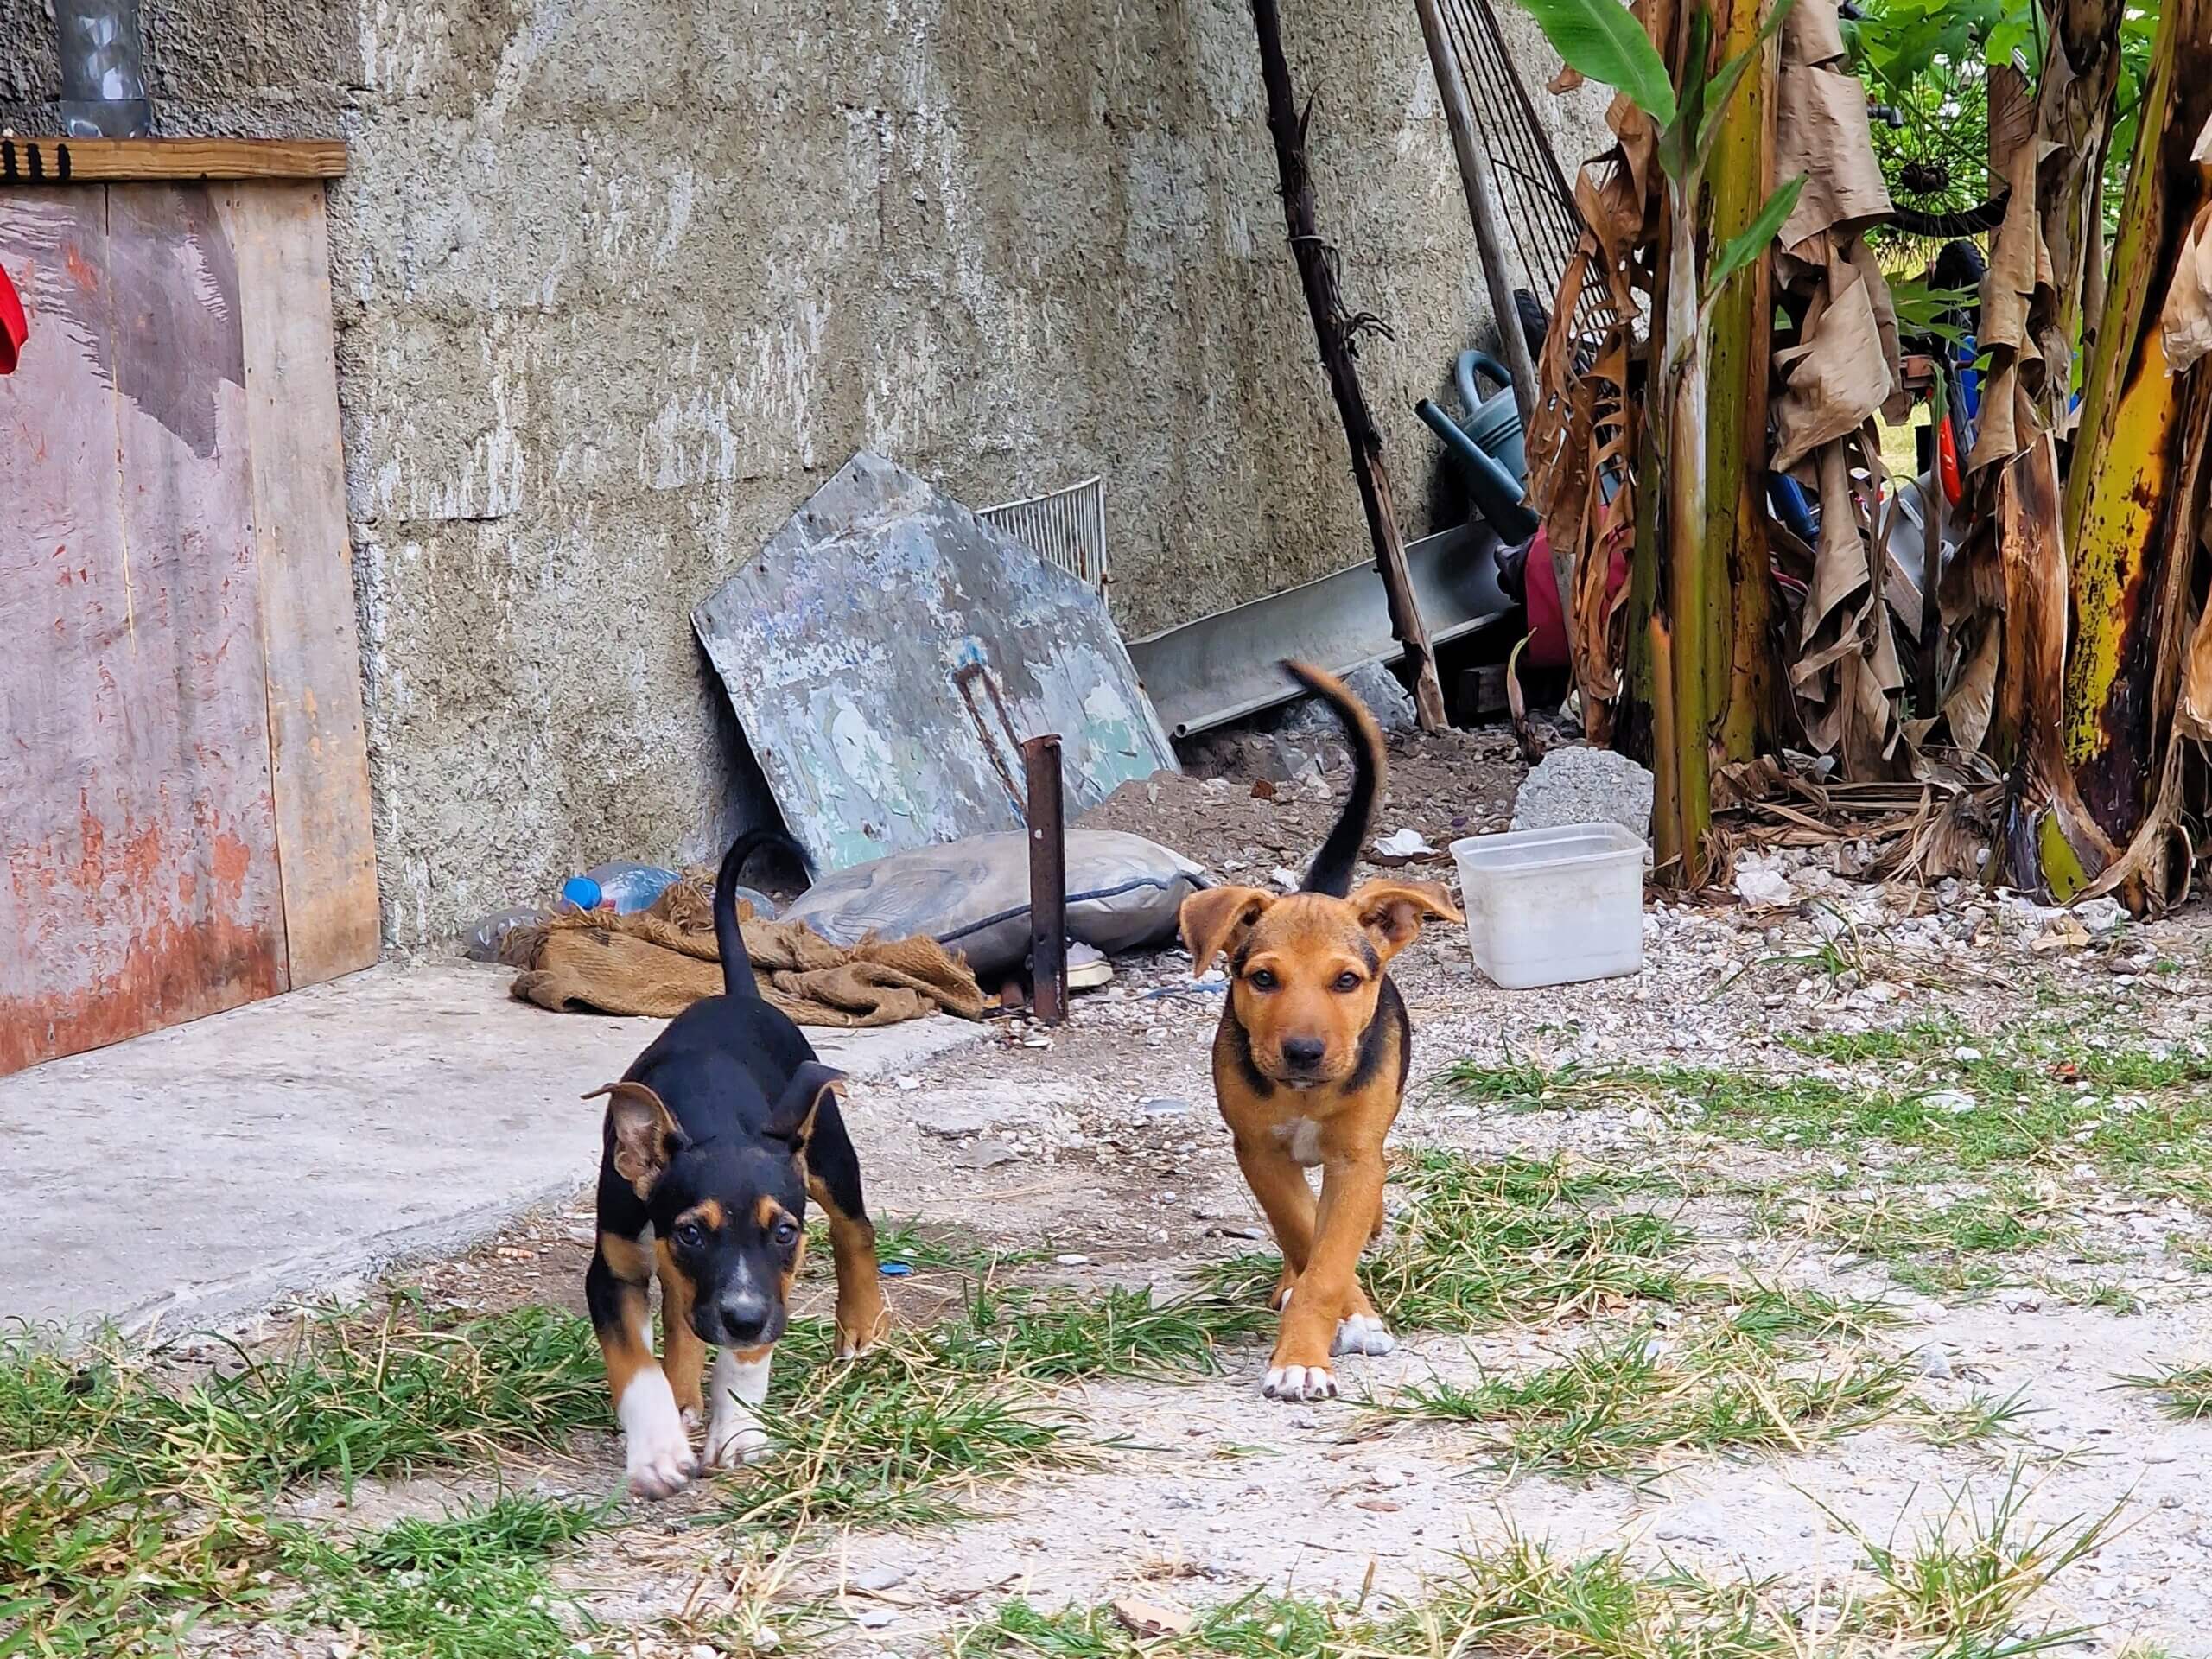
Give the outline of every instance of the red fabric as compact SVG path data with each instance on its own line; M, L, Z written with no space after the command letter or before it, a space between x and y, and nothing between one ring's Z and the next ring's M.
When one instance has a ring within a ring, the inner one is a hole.
M1955 507L1963 494L1956 441L1948 413L1937 427L1937 442L1941 486L1948 504Z
M0 374L12 373L16 367L21 349L28 338L28 325L18 296L4 269L0 267Z
M1524 657L1532 667L1564 667L1569 664L1568 642L1563 607L1559 598L1547 531L1540 528L1529 548L1526 569L1525 587L1527 620L1531 636ZM1628 577L1628 561L1618 545L1611 553L1608 575L1608 595L1616 595Z

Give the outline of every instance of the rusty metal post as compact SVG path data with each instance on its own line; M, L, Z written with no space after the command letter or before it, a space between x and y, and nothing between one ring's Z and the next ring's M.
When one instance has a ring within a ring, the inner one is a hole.
M1028 740L1021 745L1026 766L1032 931L1033 1014L1049 1026L1063 1022L1067 1012L1065 855L1060 736L1044 734Z

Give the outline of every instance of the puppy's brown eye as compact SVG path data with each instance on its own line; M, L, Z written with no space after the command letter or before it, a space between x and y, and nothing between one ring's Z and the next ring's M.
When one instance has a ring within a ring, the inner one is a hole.
M772 1234L775 1243L782 1247L788 1247L797 1240L800 1230L797 1224L786 1217L779 1223Z
M1275 989L1279 982L1276 975L1271 970L1262 969L1255 971L1249 976L1248 982L1255 990L1266 991Z
M1339 993L1350 993L1357 989L1363 982L1358 974L1347 970L1338 976L1334 983L1334 989Z
M696 1249L703 1244L705 1236L703 1230L697 1223L686 1221L675 1229L675 1242L686 1249Z

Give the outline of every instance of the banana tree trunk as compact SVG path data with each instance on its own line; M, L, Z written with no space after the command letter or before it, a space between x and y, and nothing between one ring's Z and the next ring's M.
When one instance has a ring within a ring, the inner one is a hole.
M1713 308L1710 333L1708 468L1706 529L1707 582L1726 601L1713 607L1717 630L1709 647L1727 667L1725 686L1715 674L1717 741L1728 761L1745 761L1770 745L1774 732L1774 646L1770 636L1769 553L1764 503L1771 326L1771 259L1763 256L1732 282ZM1710 247L1719 247L1753 223L1771 193L1775 132L1774 66L1778 48L1771 41L1722 114L1719 136L1707 170ZM1756 46L1770 0L1718 0L1715 67Z
M2041 397L2047 428L2063 431L2073 382L2072 348L2078 332L2085 351L2093 349L2101 313L2090 304L2101 283L2103 179L2120 66L2120 35L2126 0L2054 0L2047 6L2051 65L2042 78L2037 122L2040 135L2056 144L2047 162L2037 167L2037 206L2058 300L2050 328L2041 342L2049 372Z
M1665 186L1670 231L1665 320L1668 369L1664 385L1666 534L1673 668L1672 793L1678 817L1679 880L1685 888L1702 883L1705 842L1710 830L1710 724L1719 701L1714 695L1712 557L1707 541L1708 412L1707 341L1700 320L1696 235L1690 202L1671 181Z
M2212 399L2201 394L2212 365L2178 365L2168 358L2161 321L2177 279L2202 281L2182 268L2192 226L2212 203L2206 168L2193 158L2212 117L2212 0L2167 0L2162 8L2102 315L2097 326L2064 506L2073 631L2061 715L2064 753L2085 808L2112 843L2130 842L2152 813L2182 672L2183 628L2204 506L2202 456Z

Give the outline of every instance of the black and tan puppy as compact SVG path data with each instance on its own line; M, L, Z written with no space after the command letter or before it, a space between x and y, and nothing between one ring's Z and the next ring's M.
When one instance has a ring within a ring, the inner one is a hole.
M719 868L712 909L726 994L701 1001L675 1018L619 1081L585 1097L608 1096L597 1199L598 1244L586 1278L587 1297L625 1440L628 1490L640 1497L668 1497L698 1473L688 1427L706 1416L705 1465L729 1469L761 1453L768 1440L753 1412L766 1395L772 1347L787 1324L791 1290L804 1252L805 1209L810 1194L827 1212L837 1276L836 1330L841 1358L872 1344L886 1323L873 1228L866 1215L859 1166L831 1088L842 1075L823 1065L794 1022L762 999L739 931L734 893L744 860L769 836L753 832L734 843ZM647 1336L647 1294L656 1271L662 1287L661 1351L657 1365ZM703 1353L717 1349L712 1379L702 1402Z
M1385 763L1381 735L1366 708L1338 680L1305 664L1284 663L1287 673L1328 703L1344 725L1354 753L1355 781L1345 807L1294 895L1236 887L1205 889L1183 903L1181 934L1201 974L1225 950L1231 980L1211 1054L1216 1093L1241 1169L1269 1221L1285 1262L1275 1300L1282 1317L1262 1386L1269 1398L1313 1400L1336 1393L1332 1353L1388 1353L1395 1343L1357 1281L1357 1258L1382 1227L1386 1137L1399 1110L1411 1060L1408 1014L1386 967L1429 919L1462 920L1441 888L1426 882L1382 880L1350 889L1380 791ZM1322 1170L1319 1204L1306 1171Z

